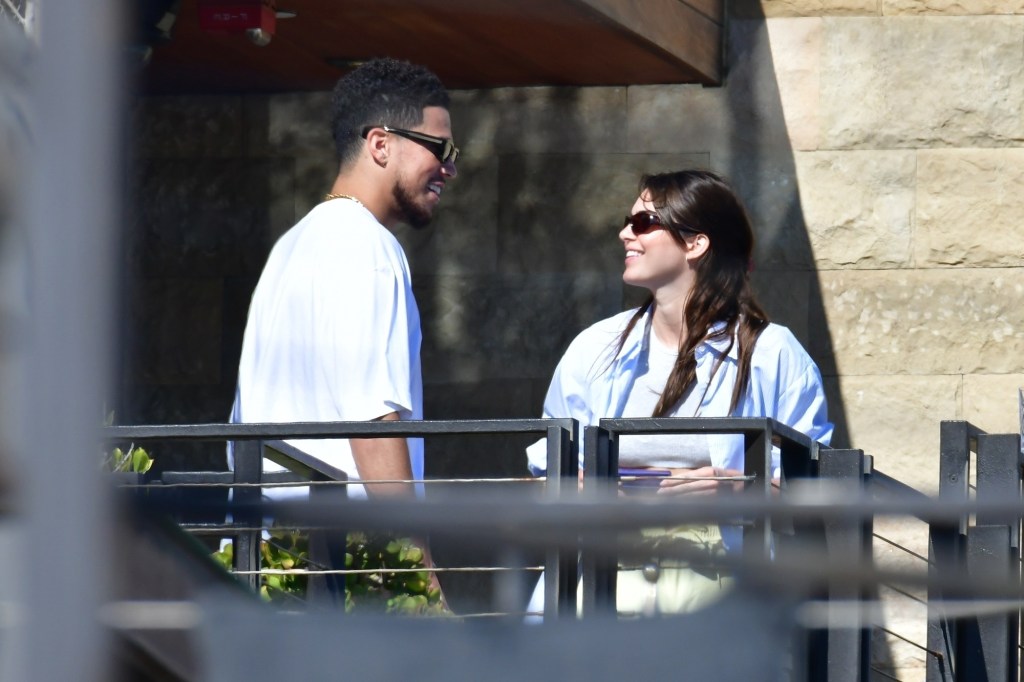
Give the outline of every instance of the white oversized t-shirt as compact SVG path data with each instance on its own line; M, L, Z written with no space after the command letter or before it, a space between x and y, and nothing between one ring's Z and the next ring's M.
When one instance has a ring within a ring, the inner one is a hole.
M318 205L275 243L252 298L241 355L236 395L231 418L232 423L277 422L366 421L397 411L402 419L422 419L421 335L419 314L412 291L408 261L396 238L357 202L337 198ZM289 440L290 444L359 479L348 440ZM423 478L423 439L408 439L414 479ZM274 498L288 497L293 489L284 488L267 494ZM365 496L362 486L349 486L349 496ZM264 471L281 470L275 463L264 459Z

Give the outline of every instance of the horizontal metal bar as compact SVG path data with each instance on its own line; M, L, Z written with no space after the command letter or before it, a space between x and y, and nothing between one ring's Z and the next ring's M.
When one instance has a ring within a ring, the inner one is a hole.
M235 525L224 523L215 524L211 523L202 523L178 522L177 526L193 535L229 536L237 532L250 531L253 529L246 525ZM265 529L270 530L269 524Z
M373 484L416 484L438 486L474 486L520 483L538 487L548 482L547 478L530 476L508 477L399 479L347 480L310 480L301 476L287 472L270 472L262 481L255 483L241 483L229 478L213 482L193 481L187 482L169 481L165 479L144 483L124 483L115 485L120 490L148 490L165 491L177 488L204 489L227 489L303 487L310 488L327 488L342 489L351 486L363 486Z
M429 420L263 423L112 426L102 429L102 436L109 440L214 440L304 439L339 438L412 437L434 435L460 435L533 433L544 435L551 426L573 430L573 419L510 419L506 420Z
M973 424L963 420L940 420L940 430L942 424L962 424L966 430L970 451L975 452L977 451L977 440L978 436L987 435L988 432L985 431Z
M165 471L160 474L159 480L150 482L141 486L125 486L129 487L151 487L158 488L162 485L201 484L213 484L228 487L235 483L234 474L229 471L216 472L212 471ZM287 483L309 483L308 479L294 473L276 471L278 472L263 472L261 479L261 484L268 485Z
M769 418L704 417L698 418L661 418L608 418L599 420L599 426L613 434L640 434L663 433L675 434L696 433L740 434L754 434L767 431L783 439L810 449L813 442L808 436L788 426Z
M487 529L499 525L530 527L567 535L579 532L617 532L646 527L655 527L704 522L728 522L736 519L768 516L780 520L854 521L882 515L913 516L930 521L948 521L965 515L996 511L1020 517L1024 512L1018 497L957 502L929 499L875 500L863 495L844 495L825 486L819 494L803 489L797 494L767 498L762 495L735 494L695 499L686 496L652 495L640 500L617 496L617 486L611 485L606 491L584 490L570 501L553 501L526 489L469 490L462 492L452 488L426 499L376 498L365 500L266 502L256 505L222 504L228 510L252 506L251 516L272 516L287 524L299 518L307 523L330 524L343 517L348 522L386 529L393 526L428 531L432 528Z
M503 505L447 505L444 514L427 502L414 514L412 504L362 502L320 506L317 512L304 514L303 522L325 527L344 519L346 527L368 531L385 529L400 532L430 529L431 537L457 537L464 546L514 545L524 547L576 549L582 545L587 551L612 555L651 554L652 547L641 540L624 540L622 523L611 526L607 520L621 518L628 506L613 511L619 516L609 515L595 519L594 510L586 505L547 505L540 497L531 505L515 507L529 513L514 515ZM856 560L839 561L829 556L824 548L802 547L790 549L773 557L746 556L742 553L729 553L713 559L713 564L739 575L753 576L772 585L773 589L811 594L827 585L844 587L899 584L948 588L956 585L960 596L999 599L1002 608L1019 609L1021 592L1016 580L970 582L960 570L941 576L930 576L927 570L886 569L875 566L869 555ZM689 544L663 544L658 545L657 555L684 559L698 565L709 565L707 555ZM294 525L296 518L283 511L290 505L272 505L276 517L287 526ZM647 516L654 522L641 520L640 525L671 525L672 518ZM955 601L949 608L973 608ZM637 511L651 511L644 505L634 505ZM305 512L314 512L309 504Z
M922 492L876 469L868 476L868 488L873 495L891 497L905 500L934 501L934 499Z
M439 567L435 566L428 567L422 566L409 568L387 567L382 566L368 569L305 569L301 568L283 569L263 568L251 571L229 571L234 575L351 575L412 574L423 572L434 573L538 573L544 570L544 566L498 566Z

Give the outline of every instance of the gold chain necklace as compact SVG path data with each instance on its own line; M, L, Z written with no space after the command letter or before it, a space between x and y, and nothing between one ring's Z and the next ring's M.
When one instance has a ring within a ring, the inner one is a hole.
M336 199L344 199L352 201L361 206L364 206L360 200L352 195L336 193L328 193L324 195L323 200L326 201Z

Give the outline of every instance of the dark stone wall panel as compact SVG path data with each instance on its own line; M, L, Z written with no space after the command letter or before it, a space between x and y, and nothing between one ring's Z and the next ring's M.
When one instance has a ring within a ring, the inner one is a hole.
M429 419L491 419L540 417L547 380L512 379L459 383L432 384L425 386L425 416ZM426 475L431 478L467 477L471 478L527 476L524 448L537 438L529 436L504 436L482 435L470 436L432 437L426 440Z
M744 159L734 159L728 169L719 169L727 174L742 198L754 224L755 236L755 260L758 267L789 271L811 271L815 269L814 255L810 245L801 201L795 182L791 179L793 162L791 156L770 157L766 155L758 158L758 164Z
M812 276L809 272L794 272L755 270L752 277L755 294L771 321L788 327L806 348L810 348L811 330L808 307Z
M240 156L244 149L247 131L242 97L226 96L195 96L191 97L149 97L136 99L132 104L130 112L137 154L142 157L164 157L188 159Z
M580 154L502 155L499 177L499 269L507 273L590 272L622 273L623 248L617 236L625 216L636 199L639 178L642 174L708 166L710 156L706 153L678 154Z
M332 161L334 157L334 146L331 128L331 92L314 92L310 93L284 93L267 98L259 98L265 103L267 119L266 126L254 139L254 143L264 146L276 154L300 154L329 152Z
M184 424L214 422L225 423L229 417L234 389L221 385L198 386L192 385L136 385L131 392L131 399L123 402L116 414L117 423L128 424ZM182 470L226 470L225 445L221 442L184 442L154 441L145 447L155 460L154 467L155 471Z
M213 276L259 274L268 252L267 244L269 201L273 193L292 193L289 168L277 173L280 163L274 160L218 159L179 160L151 159L138 163L136 203L126 242L126 259L131 272L152 276Z
M585 327L621 310L622 286L619 277L597 273L577 273L518 276L414 277L414 287L420 309L424 336L422 355L424 378L427 383L466 382L515 378L548 379L555 364L574 336Z
M231 392L232 398L237 379L239 361L249 306L258 278L254 276L243 278L226 278L223 284L222 333L220 348L221 358L221 385Z
M127 324L132 332L124 375L129 384L174 385L218 385L221 381L222 296L223 285L220 279L148 279L129 282L127 290Z
M534 87L530 88L502 88L452 92L452 122L456 141L470 153L491 155L508 152L548 153L554 149L564 153L621 153L631 149L626 133L627 115L627 89L623 87L583 88L561 87Z

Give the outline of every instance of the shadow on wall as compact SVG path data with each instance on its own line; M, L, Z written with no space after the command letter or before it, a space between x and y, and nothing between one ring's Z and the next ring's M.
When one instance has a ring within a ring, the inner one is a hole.
M759 1L745 0L735 8L730 24L727 61L728 77L723 89L728 135L719 154L712 152L712 165L730 178L744 199L754 221L758 242L754 279L757 292L772 320L790 328L812 356L827 380L836 377L836 366L828 324L823 305L819 278L800 196L794 152L798 142L791 139L785 121L776 66L773 60L767 22ZM839 390L829 393L829 417L836 427L832 443L835 447L850 447L845 410Z

